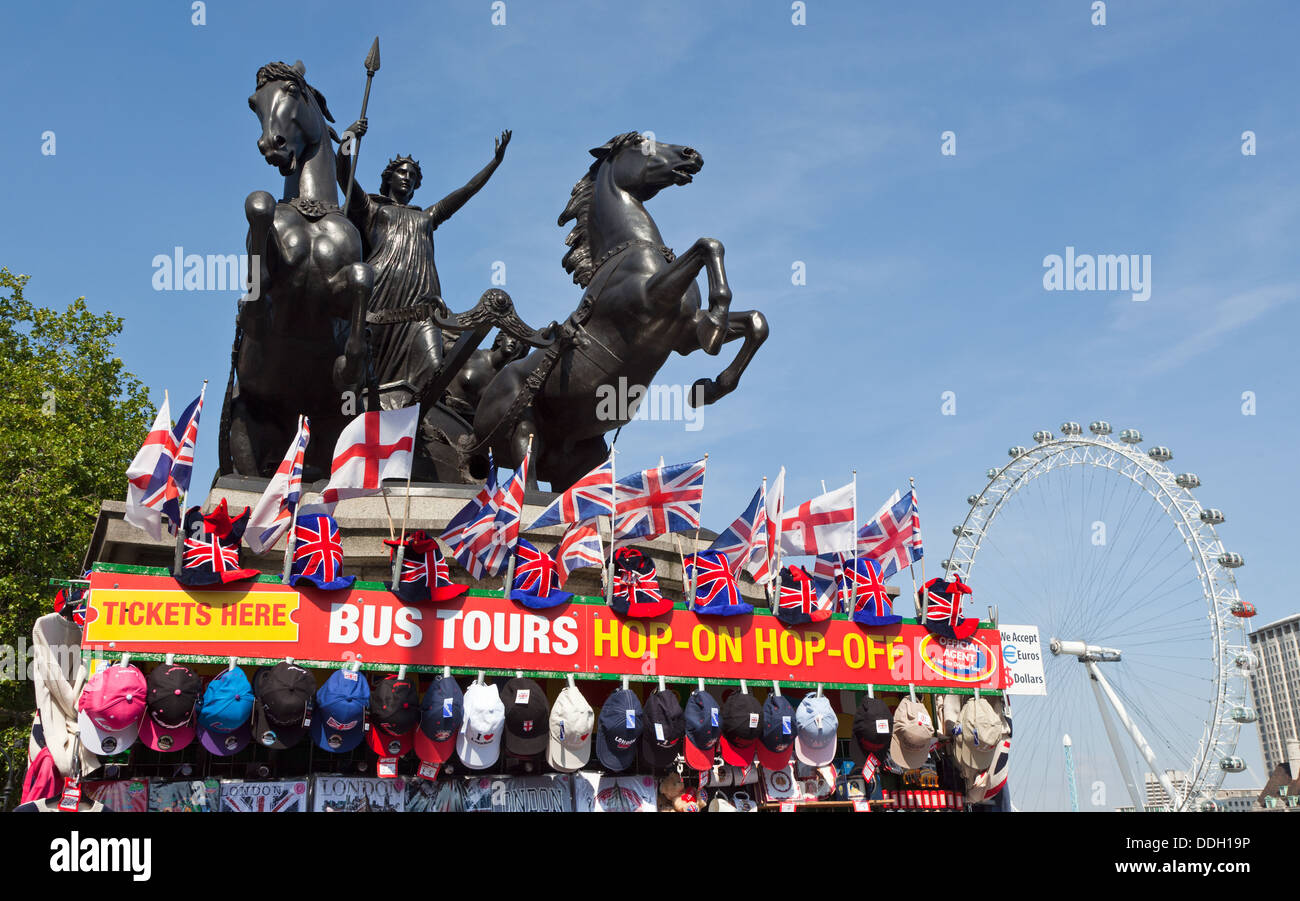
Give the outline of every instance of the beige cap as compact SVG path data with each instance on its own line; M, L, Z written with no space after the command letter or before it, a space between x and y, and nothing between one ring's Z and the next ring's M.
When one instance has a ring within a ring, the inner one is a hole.
M890 745L890 756L898 763L908 769L915 769L924 765L933 743L935 733L932 718L922 702L904 697L893 712L893 730Z
M547 760L552 768L561 772L573 772L585 766L590 759L592 735L595 729L595 715L593 709L576 687L565 687L560 693L552 707L549 722L550 739L548 743Z
M967 701L961 711L960 724L962 732L956 743L955 756L958 763L969 772L978 773L987 770L994 756L998 743L1008 736L1009 730L1005 721L984 697L975 697Z

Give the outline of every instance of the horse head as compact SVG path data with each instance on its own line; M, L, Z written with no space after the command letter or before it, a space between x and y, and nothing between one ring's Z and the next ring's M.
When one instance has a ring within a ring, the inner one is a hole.
M256 74L256 89L247 102L262 124L262 133L256 144L268 164L276 166L281 174L287 176L301 167L304 161L313 157L327 135L335 136L327 122L334 122L322 94L306 82L304 65L300 61L291 66L281 62L273 62L261 67Z
M702 156L691 147L664 143L634 132L616 136L602 146L589 151L597 160L597 168L602 162L608 166L610 177L616 186L644 203L652 198L665 186L689 184L703 166Z

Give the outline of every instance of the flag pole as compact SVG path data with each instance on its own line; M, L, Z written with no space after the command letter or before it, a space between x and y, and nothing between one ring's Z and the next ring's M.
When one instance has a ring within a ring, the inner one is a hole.
M282 582L287 585L290 579L292 566L294 544L296 535L296 528L297 510L301 506L306 493L299 482L299 498L298 502L290 513L290 522L287 537L282 570ZM294 437L295 444L302 430L304 417L301 413L298 419L298 430ZM297 464L297 452L295 448L294 463ZM291 469L290 477L292 481L293 473ZM305 446L303 450L305 457Z
M693 551L693 555L698 562L700 523L702 523L702 513L703 483L701 489L700 521L697 525L693 541L694 545ZM698 574L698 566L696 566L696 575L692 577L690 586L688 602L693 604L695 595L695 584ZM708 451L704 455L704 467L707 472L707 462L709 455ZM683 575L685 578L685 569L683 569Z
M189 486L188 483L179 510L180 522L176 524L177 529L174 556L174 572L179 573L183 567L184 529L184 521L188 503ZM201 409L205 394L208 380L204 379L201 390L199 408ZM183 434L181 444L177 452L178 456L184 445L185 438ZM197 450L197 435L196 433L195 447L195 454ZM193 464L191 464L191 481L193 474ZM167 399L167 394L165 389L165 399ZM173 468L176 461L173 460ZM188 422L186 427L188 432Z
M913 586L913 598L914 606L918 620L923 619L923 606L921 600L920 593L915 579L914 564L909 562L909 573L911 574ZM909 484L912 494L914 508L918 510L918 520L919 518L919 507L916 506L916 496L915 491L914 478L909 477ZM924 564L924 558L922 555L921 562L921 584L925 585ZM911 557L910 549L909 551L909 561Z
M392 584L396 586L400 583L400 577L404 556L404 549L405 535L409 518L410 502L411 497L410 492L411 481L414 467L414 456L412 452L412 460L409 468L405 488L405 500L401 531L393 561L393 569ZM386 509L387 509L387 496L386 489L384 493ZM390 538L391 536L392 526L390 514Z
M507 547L506 551L508 560L503 591L503 598L508 598L512 587L516 566L518 534L516 532L516 541L514 547ZM524 459L524 467L527 468L534 436L530 432ZM522 498L521 498L520 511L522 515ZM525 487L527 480L525 476Z
M606 599L607 606L612 606L612 599L614 584L614 568L613 560L616 540L617 484L615 473L615 456L617 452L614 445L617 439L617 431L610 450L611 494L610 532L609 555L607 566Z
M852 566L856 574L852 580L852 586L850 600L850 608L844 612L852 614L856 610L857 590L856 565L858 518L856 469L852 470L853 478L853 535L848 560L842 564L842 569Z
M690 593L687 576L683 548L678 535L674 532L672 535L676 548L679 553L679 561L682 568L682 578L683 594L685 601L689 606L693 600L693 595ZM659 462L659 467L662 471L665 465L665 458L661 455Z
M765 524L765 529L770 527L770 523L767 522L767 478L764 474L761 484L762 488L761 495L761 501L762 513ZM770 603L771 595L771 584L770 579L763 586L764 596ZM772 562L770 559L766 561L770 576L770 570ZM766 534L764 540L764 550L766 553ZM756 509L755 514L755 520L757 522L758 512ZM745 560L745 567L750 561Z

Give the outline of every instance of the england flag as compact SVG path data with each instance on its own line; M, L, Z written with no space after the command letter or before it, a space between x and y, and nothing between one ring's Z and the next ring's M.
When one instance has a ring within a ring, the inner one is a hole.
M416 431L419 420L419 405L404 408L366 412L358 416L343 429L336 444L329 482L323 494L324 503L331 506L344 499L379 493L385 479L406 479L410 477Z
M852 552L854 547L855 527L855 487L852 482L842 487L821 495L784 514L781 523L780 547L783 553L794 555L819 555L837 552Z

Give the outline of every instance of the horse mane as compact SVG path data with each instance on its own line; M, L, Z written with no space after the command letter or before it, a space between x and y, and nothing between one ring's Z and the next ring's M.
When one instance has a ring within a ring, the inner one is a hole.
M588 222L597 171L602 163L614 157L627 146L640 143L643 139L639 132L628 132L613 137L602 146L589 151L596 159L587 172L573 187L569 201L556 222L561 226L573 219L575 224L565 239L565 244L571 249L563 256L562 263L566 272L572 273L574 283L584 288L588 286L595 273L595 262L592 258Z
M256 90L273 81L288 81L294 83L304 93L313 97L324 118L331 123L335 121L330 112L323 94L307 82L304 76L305 68L300 60L292 66L282 62L271 62L259 68L256 74ZM332 127L327 126L330 135L336 143L340 138Z

